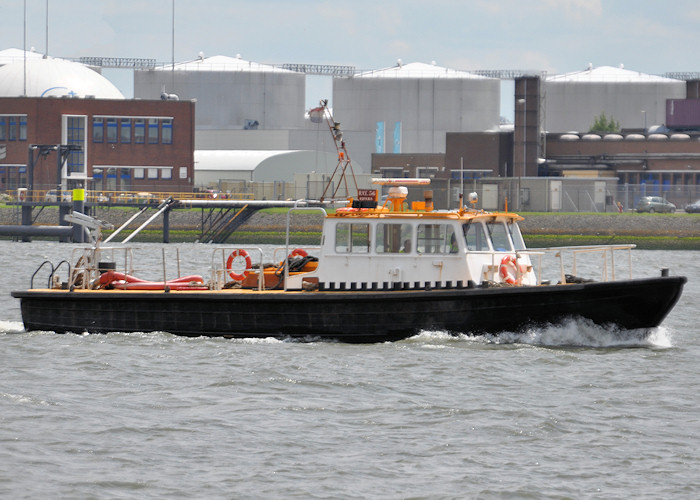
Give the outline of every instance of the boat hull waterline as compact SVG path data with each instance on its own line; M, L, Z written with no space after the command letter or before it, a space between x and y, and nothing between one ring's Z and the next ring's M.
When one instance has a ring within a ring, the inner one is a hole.
M571 284L518 287L485 287L419 290L373 291L259 292L251 290L196 291L56 290L33 290L11 292L13 296L20 299L24 326L27 331L53 331L58 333L163 332L184 336L202 336L236 338L321 338L357 343L403 340L426 330L439 330L457 334L494 334L520 331L531 326L561 323L570 318L583 318L599 325L616 327L622 330L650 329L658 326L678 301L687 278L680 276L662 276L653 278Z

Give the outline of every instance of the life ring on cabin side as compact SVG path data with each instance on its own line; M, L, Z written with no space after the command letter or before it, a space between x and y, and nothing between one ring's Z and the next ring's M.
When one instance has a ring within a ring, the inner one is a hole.
M249 255L245 250L241 249L237 249L232 252L229 256L226 263L226 269L229 273L229 275L233 280L237 281L241 281L245 279L251 271L252 267L252 263L251 259ZM239 256L244 258L246 267L242 274L235 273L232 268L233 261Z
M501 261L499 268L499 273L504 282L513 285L521 285L523 276L527 271L527 267L518 263L516 257L507 254Z
M307 257L308 253L304 250L299 248L295 248L289 255L288 258L293 258L297 256L303 257Z

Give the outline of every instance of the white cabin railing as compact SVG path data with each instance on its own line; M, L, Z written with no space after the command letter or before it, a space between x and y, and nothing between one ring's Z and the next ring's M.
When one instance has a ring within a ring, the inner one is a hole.
M599 245L551 247L528 250L518 252L538 256L538 283L541 279L542 263L542 257L549 254L553 254L555 258L559 259L559 278L562 283L566 282L567 266L571 270L570 274L578 277L579 267L579 261L581 256L599 254L601 260L598 266L601 273L600 281L615 281L617 277L615 254L621 251L625 251L627 256L626 263L626 273L631 280L632 276L632 263L631 250L637 246L633 244L621 244L619 245ZM565 262L565 258L568 254L569 258L569 262ZM588 278L594 278L591 276L585 276Z

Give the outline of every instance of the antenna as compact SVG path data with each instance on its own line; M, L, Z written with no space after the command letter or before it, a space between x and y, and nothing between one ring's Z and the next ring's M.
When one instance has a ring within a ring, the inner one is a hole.
M324 200L326 194L338 171L340 171L340 176L338 181L338 185L332 195L334 199L342 183L345 187L347 196L349 196L349 190L347 184L346 171L349 166L356 192L359 193L359 190L351 162L350 157L343 139L343 133L340 126L340 122L335 121L328 107L328 99L320 100L320 106L309 111L310 120L314 123L320 123L325 119L335 143L338 156L338 162L321 196L320 201Z
M172 23L171 46L171 87L175 93L175 74L174 76L175 68L174 52L175 50L175 0L172 0Z
M44 57L48 58L49 50L49 0L46 0L46 35L45 52Z
M27 96L27 55L26 51L27 35L27 13L26 0L24 0L24 9L23 16L24 14L23 29L23 91L23 96Z

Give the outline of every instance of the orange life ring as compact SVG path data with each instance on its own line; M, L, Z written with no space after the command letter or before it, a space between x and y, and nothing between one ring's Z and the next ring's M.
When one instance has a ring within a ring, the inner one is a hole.
M527 270L526 266L518 263L516 257L507 254L501 261L499 268L499 273L504 282L514 285L521 285L523 276Z
M288 258L292 258L296 256L304 257L308 257L308 253L304 250L299 248L295 248L289 255Z
M245 250L241 249L237 249L232 252L229 256L226 263L226 270L228 271L231 278L236 281L241 281L245 279L249 274L252 267L252 263L251 259L249 255ZM235 273L232 269L232 265L235 258L240 256L244 258L246 267L242 274Z

